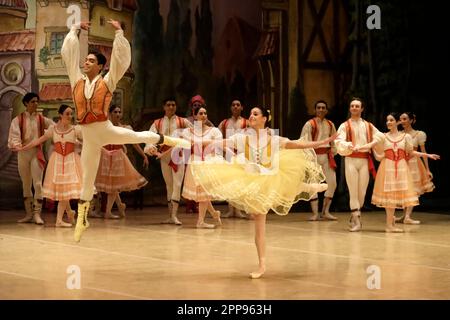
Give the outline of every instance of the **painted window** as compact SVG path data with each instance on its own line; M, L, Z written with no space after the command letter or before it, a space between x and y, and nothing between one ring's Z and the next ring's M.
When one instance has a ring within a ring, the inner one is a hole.
M59 54L61 53L61 49L66 33L60 32L55 32L51 34L50 43L50 54Z

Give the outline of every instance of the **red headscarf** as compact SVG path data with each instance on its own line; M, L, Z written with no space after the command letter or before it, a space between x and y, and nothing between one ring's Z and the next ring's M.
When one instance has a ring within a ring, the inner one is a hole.
M195 102L199 102L203 105L205 105L205 101L202 96L198 95L195 95L195 96L191 98L190 103L191 108Z
M195 102L199 102L203 105L201 106L205 106L205 101L201 95L194 95L196 96L192 97L189 104L192 110L192 115L194 111L193 107L193 105Z

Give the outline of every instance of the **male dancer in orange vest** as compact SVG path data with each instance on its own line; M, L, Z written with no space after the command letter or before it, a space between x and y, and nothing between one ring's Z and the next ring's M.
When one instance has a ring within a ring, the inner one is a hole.
M18 220L19 223L35 222L35 223L43 226L44 222L41 217L42 203L42 182L43 174L46 162L43 154L42 145L25 151L18 151L18 169L22 182L24 202L26 214L23 219ZM54 122L36 111L39 101L39 97L36 93L30 92L23 97L22 101L26 108L25 111L13 119L10 128L8 142L8 147L14 151L30 142L39 138L44 134L44 131ZM34 197L31 189L32 183L34 188Z
M179 204L181 195L181 188L183 181L185 169L184 163L178 163L178 161L173 162L171 158L172 152L172 148L164 145L159 149L161 169L166 186L169 214L169 218L162 223L180 225L182 224L177 217ZM149 130L152 132L164 135L171 136L179 130L186 128L193 128L192 123L186 118L179 117L175 114L176 112L177 106L175 98L168 98L164 100L164 117L155 120ZM149 154L155 155L159 152L154 144L146 144L144 151Z
M312 221L317 221L322 218L329 220L338 220L335 216L331 215L329 211L332 200L337 186L336 179L336 164L334 158L337 152L334 141L331 142L314 149L317 156L317 161L321 166L326 178L326 182L328 186L324 196L321 216L319 218L318 201L318 196L316 195L310 202L313 215L309 220ZM333 135L336 131L334 124L330 120L326 119L326 115L328 112L328 107L326 102L322 100L315 102L315 117L307 122L302 129L301 137L307 141L312 141L323 140Z
M61 54L66 66L73 93L73 98L76 109L77 120L81 128L83 137L83 144L81 156L83 175L82 191L78 205L78 216L74 235L75 241L79 242L82 234L89 226L87 219L90 201L93 197L95 180L99 164L102 146L110 144L136 144L140 143L163 144L171 146L178 145L185 148L191 148L190 144L184 140L165 136L148 131L139 132L113 125L108 119L108 111L116 85L129 67L131 62L131 50L130 45L123 33L120 22L113 20L108 21L115 29L115 38L113 44L109 71L104 77L100 74L106 63L106 58L100 53L89 53L85 59L83 66L84 76L81 72L79 67L80 57L79 40L76 33L78 26L73 25L65 39L61 50ZM89 22L80 22L79 27L85 30L89 30Z
M345 176L349 192L350 200L350 208L351 212L350 227L349 231L353 232L360 231L362 226L360 221L361 213L361 209L363 206L367 188L369 181L369 172L375 178L376 172L371 152L353 152L353 148L364 145L375 140L381 140L379 131L373 124L362 119L361 115L364 109L363 101L358 98L352 98L349 110L352 117L338 127L338 135L335 141L337 151L340 155L345 157Z

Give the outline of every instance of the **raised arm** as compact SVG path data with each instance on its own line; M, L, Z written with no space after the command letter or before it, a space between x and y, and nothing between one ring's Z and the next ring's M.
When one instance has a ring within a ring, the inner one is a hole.
M66 67L69 79L72 89L73 89L77 81L82 78L83 75L80 70L80 47L79 40L77 35L77 31L79 27L87 30L89 26L89 22L83 22L79 25L73 25L64 40L61 50L61 55Z
M112 50L111 56L111 60L109 66L109 71L104 78L104 80L109 88L110 92L114 92L117 84L123 76L128 69L131 63L131 49L130 45L128 41L125 37L119 21L111 20L111 19L107 22L115 28L115 37Z

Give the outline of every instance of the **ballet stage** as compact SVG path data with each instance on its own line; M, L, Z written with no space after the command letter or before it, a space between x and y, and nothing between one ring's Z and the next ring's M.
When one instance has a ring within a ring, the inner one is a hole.
M215 299L279 299L286 300L319 299L450 299L450 216L418 212L413 214L414 219L423 220L420 226L398 225L407 231L403 234L385 234L384 229L384 211L364 212L362 218L363 232L349 233L347 229L349 213L337 213L338 222L308 222L309 213L292 213L284 217L269 214L267 224L267 273L260 279L250 280L247 274L257 268L257 257L253 236L253 221L235 218L223 219L223 226L213 230L195 229L196 214L179 214L184 226L162 225L158 223L166 218L166 208L152 207L140 211L128 210L126 219L116 220L90 219L91 225L78 245L73 240L73 229L53 228L55 214L45 213L46 226L14 223L24 214L18 211L0 211L0 299ZM223 212L227 209L223 206L217 206Z

